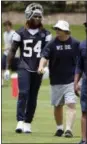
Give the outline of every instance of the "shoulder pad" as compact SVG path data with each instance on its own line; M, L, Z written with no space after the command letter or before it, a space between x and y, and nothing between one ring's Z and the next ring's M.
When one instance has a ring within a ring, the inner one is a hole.
M20 36L21 34L25 29L24 28L24 27L22 27L16 31Z

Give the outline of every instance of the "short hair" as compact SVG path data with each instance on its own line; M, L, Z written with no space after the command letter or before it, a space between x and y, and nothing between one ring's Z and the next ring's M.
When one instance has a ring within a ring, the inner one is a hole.
M12 22L8 20L2 23L4 24L2 25L7 26L11 26L12 28Z

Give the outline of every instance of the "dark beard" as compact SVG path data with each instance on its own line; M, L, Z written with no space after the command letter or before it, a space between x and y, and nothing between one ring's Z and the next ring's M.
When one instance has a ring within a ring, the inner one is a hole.
M33 29L40 28L42 27L42 23L39 23L37 26L34 21L34 20L30 21L27 21L26 23L28 27L29 28Z

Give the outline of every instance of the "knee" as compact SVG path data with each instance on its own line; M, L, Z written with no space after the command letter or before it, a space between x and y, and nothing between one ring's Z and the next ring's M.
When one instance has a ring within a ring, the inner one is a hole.
M67 112L68 110L70 114L71 113L75 115L76 115L76 109L75 104L71 104L67 105Z
M22 97L26 98L28 95L28 91L24 90L20 90L22 91L19 91L19 97L23 98Z
M76 110L76 105L73 103L69 103L71 104L67 104L67 108L69 109Z

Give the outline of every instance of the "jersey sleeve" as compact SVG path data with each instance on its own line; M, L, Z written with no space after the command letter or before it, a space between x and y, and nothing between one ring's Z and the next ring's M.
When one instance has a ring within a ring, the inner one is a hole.
M21 40L21 38L20 33L15 32L13 35L12 40L13 41L20 42Z
M48 31L46 31L45 43L46 42L48 42L52 40L52 34Z
M14 33L13 36L12 40L18 42L22 41L21 40L22 33L24 29L23 27L21 28Z
M48 42L52 40L52 34L48 34L45 39L46 42Z
M41 55L41 57L43 57L47 59L49 59L51 52L51 41L47 43L43 49Z
M19 31L15 31L12 37L12 50L14 54L20 46L21 38L22 29L17 30Z

